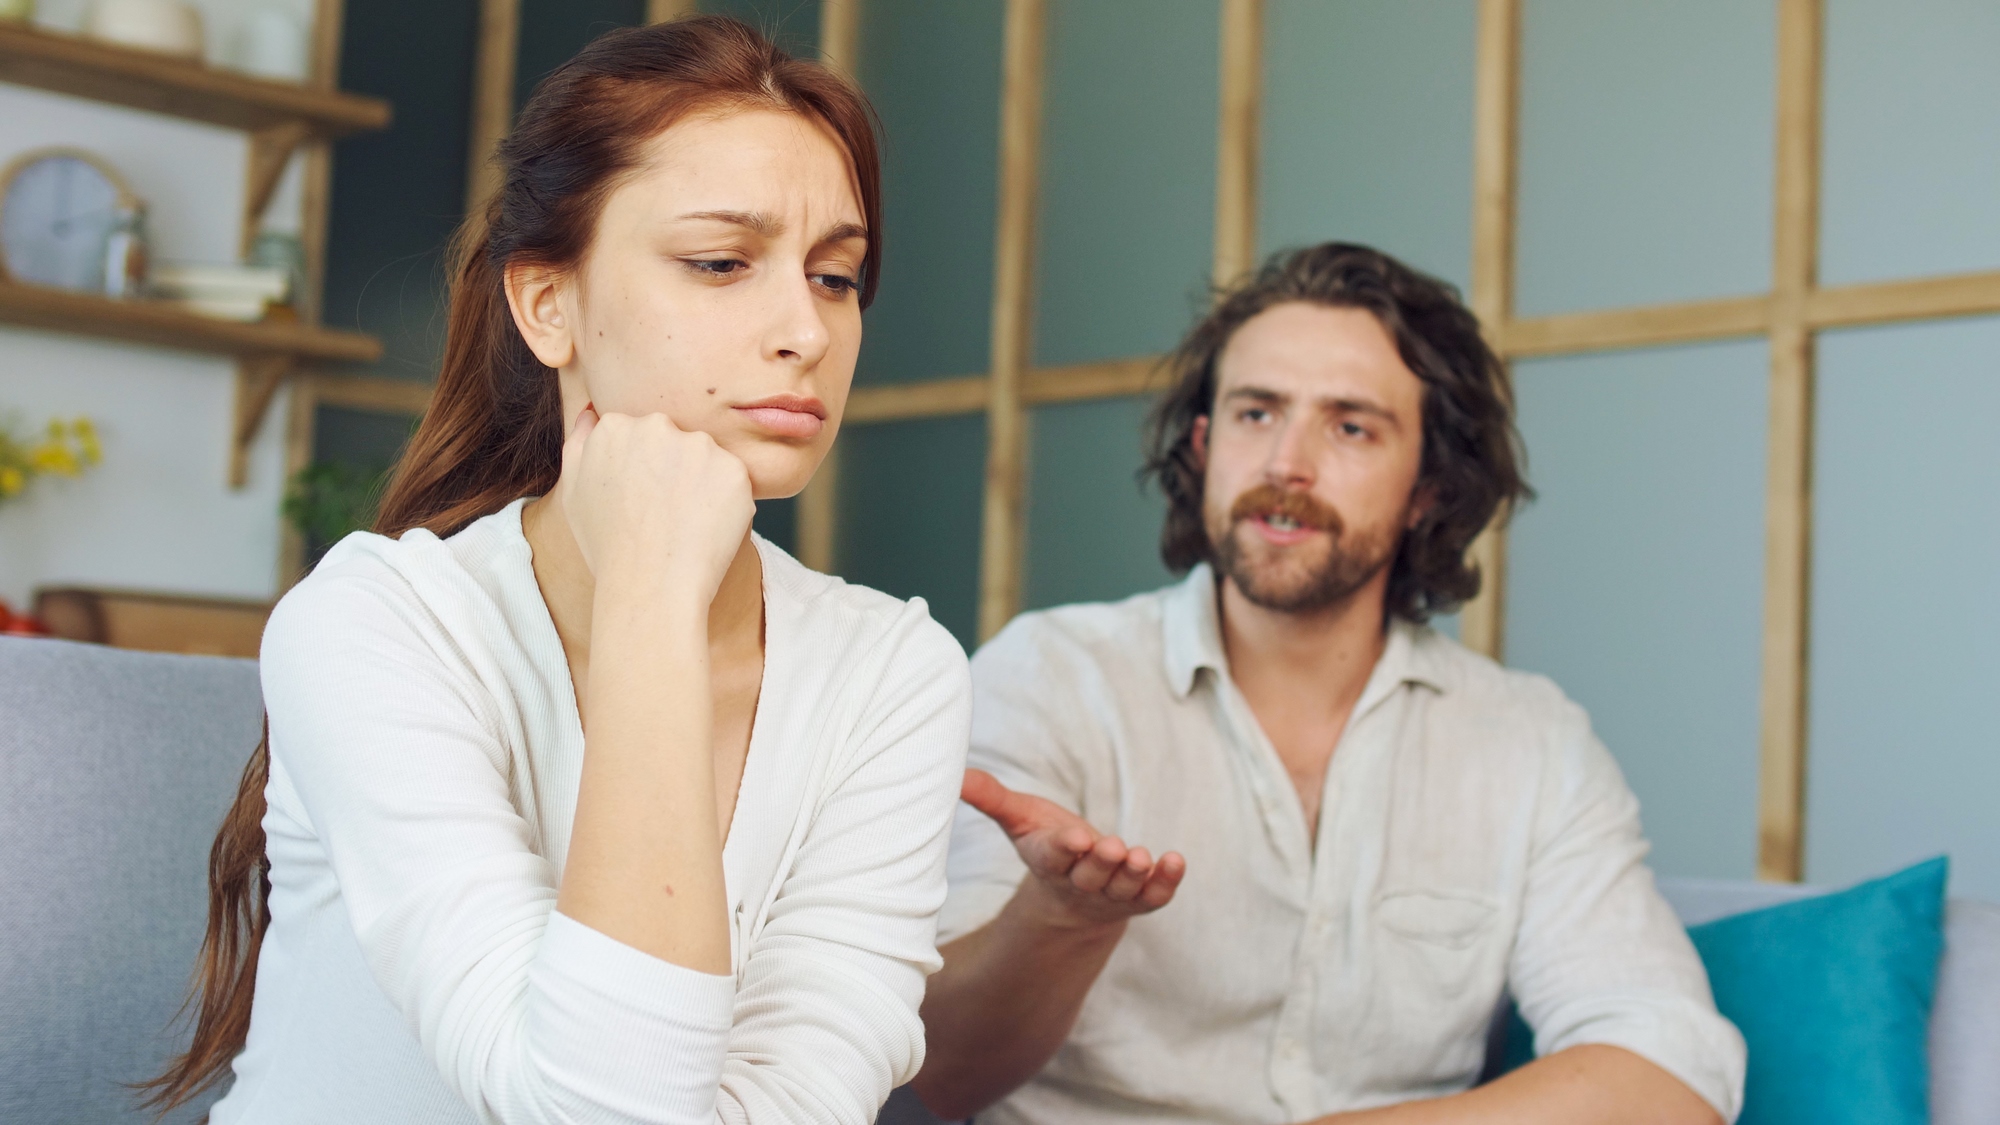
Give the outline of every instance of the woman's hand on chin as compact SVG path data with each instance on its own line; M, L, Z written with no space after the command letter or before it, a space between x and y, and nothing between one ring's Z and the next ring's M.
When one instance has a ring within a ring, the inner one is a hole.
M592 576L599 583L637 584L660 583L660 592L696 595L703 610L711 603L750 526L755 509L747 469L740 459L719 447L708 433L681 430L665 415L598 414L589 404L580 413L566 441L558 490L566 519Z

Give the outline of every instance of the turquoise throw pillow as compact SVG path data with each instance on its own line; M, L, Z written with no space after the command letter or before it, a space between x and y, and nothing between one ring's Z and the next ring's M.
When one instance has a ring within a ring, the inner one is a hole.
M1924 1125L1928 1120L1928 1026L1942 946L1947 859L1940 857L1844 891L1740 914L1691 928L1690 935L1707 969L1718 1009L1741 1030L1749 1047L1744 1108L1737 1125ZM1532 1057L1532 1036L1516 1011L1510 1015L1505 1068L1510 1070Z
M1733 916L1692 928L1689 933L1707 968L1719 1010L1741 1030L1749 1046L1745 1102L1739 1125L1925 1125L1928 1121L1928 1026L1942 947L1947 860L1940 857L1848 890Z

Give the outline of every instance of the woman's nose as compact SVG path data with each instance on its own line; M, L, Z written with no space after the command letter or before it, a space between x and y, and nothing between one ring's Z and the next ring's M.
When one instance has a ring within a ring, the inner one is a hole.
M811 290L811 280L802 277L786 283L773 311L773 320L767 331L766 348L767 357L811 367L823 357L829 345L830 334L819 307L819 299Z

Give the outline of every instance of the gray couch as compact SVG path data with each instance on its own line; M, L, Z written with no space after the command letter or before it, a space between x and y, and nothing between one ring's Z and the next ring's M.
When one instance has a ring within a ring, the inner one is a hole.
M124 1084L155 1074L179 1041L168 1027L180 1004L204 927L207 848L259 734L261 707L254 662L138 653L65 642L0 638L0 874L0 1122L145 1122ZM2000 1114L2000 906L1953 900L1932 1031L1934 1121L1941 1125L1994 1125ZM1667 880L1667 895L1690 924L1814 892L1806 888ZM906 1125L933 1120L901 1090L881 1120ZM206 1100L166 1118L176 1125L200 1117Z

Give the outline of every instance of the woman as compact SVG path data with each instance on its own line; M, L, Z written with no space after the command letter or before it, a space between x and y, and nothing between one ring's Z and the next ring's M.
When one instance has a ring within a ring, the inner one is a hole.
M737 21L700 18L606 35L543 83L500 152L505 186L460 242L444 364L434 400L385 499L377 533L347 538L276 609L263 641L269 781L255 760L212 859L212 914L194 1046L155 1086L160 1102L180 1102L233 1065L235 1085L212 1112L217 1122L865 1122L922 1061L921 999L943 887L944 847L965 753L968 691L963 653L922 608L810 572L748 531L755 500L797 493L826 453L841 416L880 259L878 168L870 114L859 92L822 67L790 59ZM268 921L250 890L268 853Z

